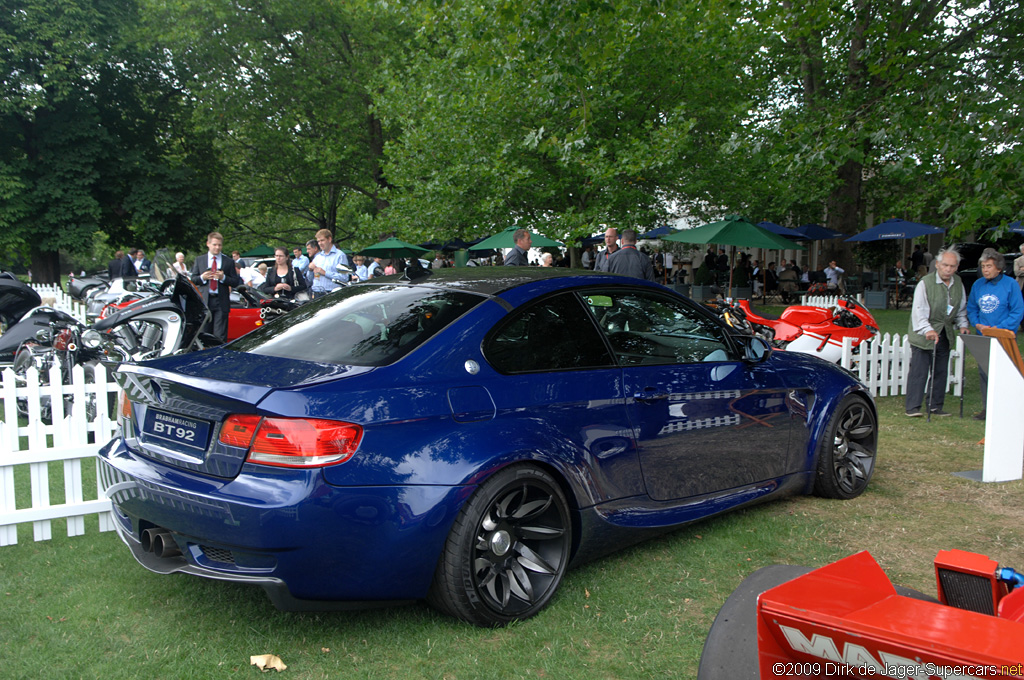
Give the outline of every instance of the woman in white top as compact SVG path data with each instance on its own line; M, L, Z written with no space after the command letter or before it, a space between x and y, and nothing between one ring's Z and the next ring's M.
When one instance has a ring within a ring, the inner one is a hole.
M175 261L172 263L171 267L175 275L180 273L188 275L189 271L185 263L185 256L181 251L175 254Z

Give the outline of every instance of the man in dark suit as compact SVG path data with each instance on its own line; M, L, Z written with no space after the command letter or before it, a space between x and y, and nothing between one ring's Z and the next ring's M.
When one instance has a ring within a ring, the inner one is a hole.
M125 253L121 260L121 268L120 277L124 279L133 278L137 277L137 272L134 263L136 249L132 249L127 253Z
M114 257L108 264L108 277L110 281L121 277L123 269L123 265L125 254L123 250L116 250Z
M230 288L239 286L241 282L232 259L222 254L223 236L218 232L210 232L207 240L208 254L197 258L191 272L191 280L199 289L212 315L212 326L211 333L223 341L226 341L230 303Z

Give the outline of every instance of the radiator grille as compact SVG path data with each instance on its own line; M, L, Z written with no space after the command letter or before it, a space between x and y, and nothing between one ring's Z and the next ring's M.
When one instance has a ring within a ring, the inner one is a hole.
M941 587L947 603L951 606L962 609L990 615L994 615L992 582L987 578L977 575L964 573L940 568L938 572Z

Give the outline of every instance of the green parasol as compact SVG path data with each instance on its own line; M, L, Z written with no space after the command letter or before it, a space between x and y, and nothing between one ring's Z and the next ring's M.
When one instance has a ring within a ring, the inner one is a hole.
M511 248L515 246L513 235L520 227L516 226L512 226L470 247L470 250L486 250ZM562 247L562 244L530 230L532 242L532 247Z

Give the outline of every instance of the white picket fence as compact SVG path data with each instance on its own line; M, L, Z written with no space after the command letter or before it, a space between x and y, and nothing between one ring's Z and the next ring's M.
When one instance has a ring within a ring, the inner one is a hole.
M837 305L841 297L834 295L829 295L825 296L819 295L807 295L805 294L801 296L801 305L830 308ZM863 306L864 304L862 293L855 296L856 301Z
M905 394L907 386L911 348L907 335L885 334L860 345L858 352L854 354L852 338L844 338L842 354L840 365L854 372L869 388L875 397L894 396ZM965 348L963 340L957 335L956 341L950 352L946 389L947 393L952 387L954 397L963 394Z
M862 344L855 355L851 338L845 338L840 365L854 372L869 388L876 397L906 394L911 350L907 335L885 334ZM952 390L955 397L963 393L965 347L961 338L957 337L955 344L951 349L947 377L946 391ZM839 296L817 296L803 295L800 304L828 308L838 305ZM858 294L855 299L863 306L863 296Z
M31 284L32 288L39 294L43 305L65 312L84 324L88 323L86 316L86 305L70 296L57 284Z
M54 366L49 372L49 385L40 387L38 371L31 367L26 376L26 385L18 387L13 370L7 369L0 373L0 398L3 420L0 424L0 547L17 543L17 525L32 522L34 541L50 540L52 519L66 518L68 536L84 535L86 515L99 514L99 531L112 531L111 505L100 489L98 472L94 490L86 490L83 483L82 463L98 465L97 452L114 435L116 425L107 410L110 395L118 390L117 384L107 379L106 371L98 371L94 382L87 382L83 369L79 366L73 369L71 385L61 385L60 369ZM63 464L64 502L53 503L51 497L51 474L56 474L58 461ZM17 469L29 468L30 498L18 497L15 480ZM43 423L40 405L47 400L52 406L52 424ZM19 425L18 400L28 411L26 425ZM70 413L65 413L65 396L71 399ZM97 405L93 410L85 407L91 400Z

